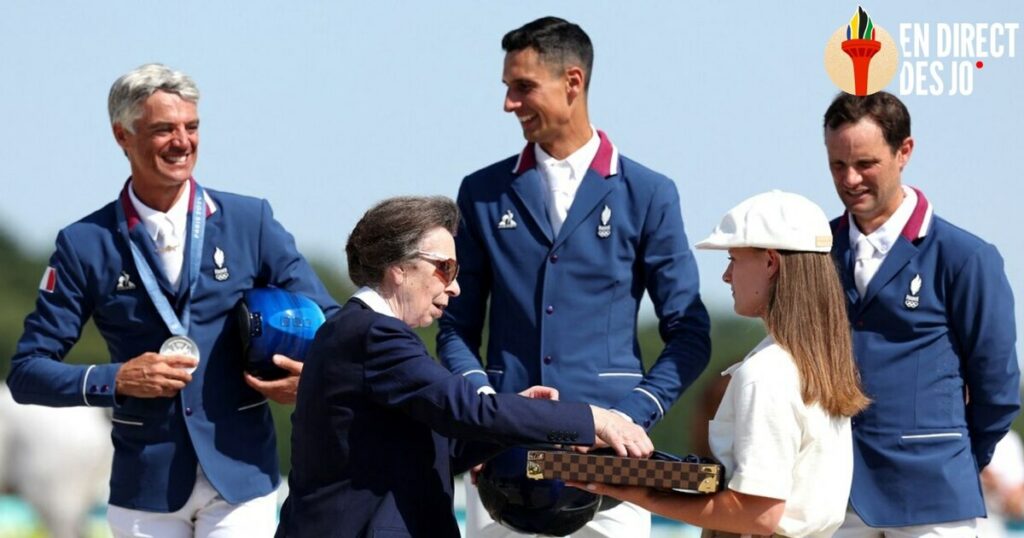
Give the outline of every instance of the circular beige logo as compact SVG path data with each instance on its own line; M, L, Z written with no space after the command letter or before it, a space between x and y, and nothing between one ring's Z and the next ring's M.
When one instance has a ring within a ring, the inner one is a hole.
M825 70L834 84L845 92L856 95L869 95L881 90L890 83L897 72L899 57L896 45L890 34L880 27L875 25L866 11L859 7L853 17L847 25L837 29L826 45L824 57Z

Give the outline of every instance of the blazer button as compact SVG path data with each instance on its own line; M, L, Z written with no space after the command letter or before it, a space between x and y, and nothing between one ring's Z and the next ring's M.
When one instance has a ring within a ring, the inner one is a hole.
M107 385L103 385L101 388L101 392L105 393L108 392L109 388L109 386Z
M89 388L89 392L92 393L96 393L98 388L97 387L96 385L91 385Z
M549 355L544 357L543 362L546 364L550 364L553 362L553 358Z
M555 263L557 262L559 258L558 254L552 254L550 257L550 261L553 263Z
M552 314L554 312L554 308L551 304L546 307L546 311L548 314Z
M191 416L193 413L192 409L189 407L188 406L185 410L185 415L187 416Z

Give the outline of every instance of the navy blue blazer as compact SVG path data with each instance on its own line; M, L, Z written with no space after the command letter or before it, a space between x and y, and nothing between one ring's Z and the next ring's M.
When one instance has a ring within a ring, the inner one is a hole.
M553 236L546 210L542 177L535 167L534 144L528 144L520 156L501 161L465 178L457 197L462 219L456 239L461 295L444 311L437 340L439 357L450 370L465 376L478 387L490 384L499 392L517 392L537 383L558 388L564 400L583 401L619 410L647 429L653 426L706 367L710 352L708 315L700 299L698 271L685 234L676 186L670 179L620 155L602 131L599 149L582 181L558 237ZM637 312L645 290L650 296L659 320L659 332L666 345L654 365L645 372L637 339ZM489 339L485 368L480 364L483 323L489 313Z
M21 403L61 406L113 406L113 440L115 451L110 486L110 503L121 507L160 512L176 511L191 495L199 462L212 485L231 504L271 493L280 483L274 427L266 399L244 382L241 343L233 310L245 290L261 286L276 286L307 295L328 312L339 308L303 257L296 250L293 238L273 217L269 204L264 200L205 189L209 199L200 273L194 295L188 296L189 267L186 262L178 289L171 288L150 238L123 189L119 199L60 231L46 276L53 276L52 284L44 281L33 312L27 316L7 382L15 399ZM145 291L132 258L127 238L139 246L157 277L161 289L178 311L188 302L192 310L189 335L200 347L201 359L192 381L176 397L167 398L114 397L114 379L122 363L145 352L155 352L171 335ZM62 362L90 317L108 345L109 357L96 357L94 365L73 365ZM115 203L122 203L128 219L127 237L117 228ZM219 249L223 256L218 265L213 254Z
M419 337L401 320L377 313L355 298L322 326L306 359L292 422L292 468L289 478L290 494L282 509L278 537L459 537L453 509L453 472L461 472L501 448L495 445L465 447L448 439L454 437L505 444L546 442L589 445L594 442L593 417L588 404L527 399L514 394L480 395L463 377L452 374L433 360Z
M934 215L924 195L918 191L918 204L901 235L870 282L862 299L856 288L853 275L854 254L849 241L849 221L846 215L832 222L835 238L833 253L841 271L853 333L854 352L866 393L874 402L852 420L854 447L854 473L850 505L867 524L886 527L930 524L985 516L985 510L978 473L990 460L996 444L1008 430L1020 407L1019 372L1016 355L1013 299L1001 257L994 246Z

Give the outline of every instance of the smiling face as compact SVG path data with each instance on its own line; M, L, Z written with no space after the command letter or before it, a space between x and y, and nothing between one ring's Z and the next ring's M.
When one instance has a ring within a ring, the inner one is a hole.
M419 256L389 270L396 284L394 294L389 302L396 315L411 327L426 327L441 316L450 299L459 296L460 290L457 280L448 282L435 263L423 257ZM452 260L456 259L454 240L451 234L443 228L437 227L425 234L419 246L419 250L430 253L431 257L445 257Z
M137 192L181 189L191 176L196 163L199 139L199 122L196 103L190 102L173 93L156 91L141 104L142 114L133 124L134 133L119 124L113 124L115 138L124 151L131 165L133 183Z
M769 249L746 248L732 248L728 250L730 262L722 276L723 281L731 285L734 302L734 310L739 315L747 317L762 317L766 314L774 276L777 274L779 261L777 253Z
M899 207L903 199L900 173L909 160L913 149L913 138L907 137L895 152L886 142L882 130L876 122L869 118L864 118L855 123L845 123L834 129L826 129L825 141L831 172L836 190L843 204L853 216L862 232L869 234L885 223Z
M527 140L538 144L553 156L560 158L560 146L566 145L581 129L580 120L574 116L573 103L582 97L584 89L584 75L581 68L573 66L563 68L546 64L533 47L506 53L504 62L503 81L507 88L504 104L504 110L515 115ZM580 102L583 112L583 129L589 139L589 123L586 119L584 103Z

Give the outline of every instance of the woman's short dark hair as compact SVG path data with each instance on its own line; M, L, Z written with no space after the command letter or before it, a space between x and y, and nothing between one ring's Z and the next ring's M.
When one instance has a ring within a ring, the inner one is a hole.
M459 212L456 203L449 198L442 196L421 197L403 196L386 199L378 203L365 213L350 234L346 247L349 277L355 285L374 287L381 283L386 268L413 258L424 235L435 228L443 228L454 235L458 226Z

